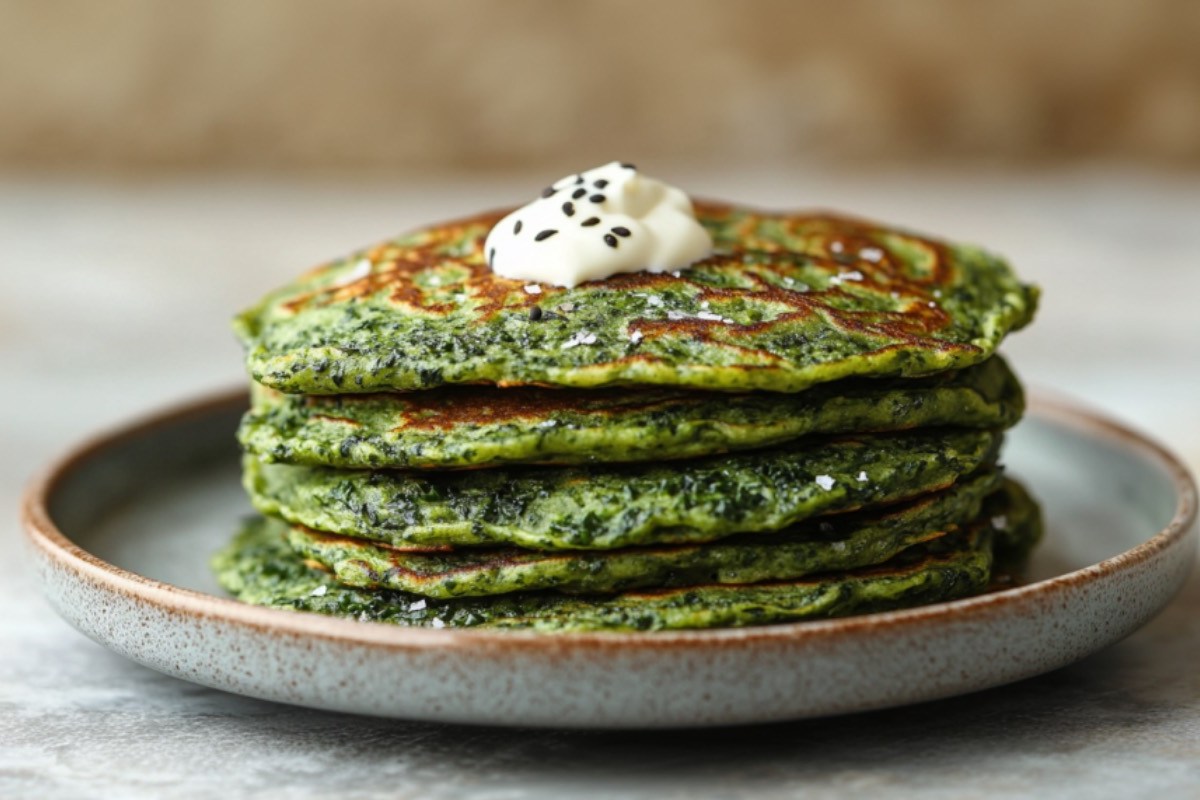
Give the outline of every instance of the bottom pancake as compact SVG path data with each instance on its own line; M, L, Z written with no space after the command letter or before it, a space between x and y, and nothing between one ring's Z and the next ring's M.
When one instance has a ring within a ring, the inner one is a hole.
M586 631L635 631L734 627L835 617L916 606L968 596L986 590L991 577L994 540L1010 551L1026 550L1041 534L1039 509L1019 487L1010 482L989 498L975 521L934 540L908 549L884 564L860 570L822 573L802 579L744 585L712 584L601 595L568 595L555 592L526 592L501 596L436 600L408 592L350 588L291 549L277 524L260 518L249 521L230 546L217 555L213 565L223 586L239 599L252 604L409 626L529 629L551 632Z

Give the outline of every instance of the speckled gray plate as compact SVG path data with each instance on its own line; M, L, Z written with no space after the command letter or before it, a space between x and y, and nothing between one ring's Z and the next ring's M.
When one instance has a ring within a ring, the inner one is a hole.
M1181 587L1195 557L1197 498L1195 484L1175 457L1123 427L1062 403L1039 401L1011 437L1005 461L1045 504L1049 535L1035 556L1029 585L989 595L907 611L751 629L680 633L539 635L530 633L405 629L253 607L223 598L207 568L208 557L229 538L248 505L241 493L233 431L246 399L232 394L203 401L94 440L52 467L29 491L23 512L35 566L47 596L62 616L90 637L135 661L181 678L234 692L299 705L387 716L487 724L571 727L656 727L736 724L834 714L940 698L1017 680L1070 663L1127 635L1150 619Z

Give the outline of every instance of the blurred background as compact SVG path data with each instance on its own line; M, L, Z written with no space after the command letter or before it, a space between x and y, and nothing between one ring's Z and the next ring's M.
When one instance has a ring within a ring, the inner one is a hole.
M922 159L1018 163L1114 158L1191 168L1200 164L1200 4L1186 0L1016 0L1000 3L943 0L817 2L798 0L616 0L589 2L450 0L418 2L371 0L107 0L5 0L0 36L0 164L127 169L443 170L532 168L559 172L634 151L642 158L737 164L802 160L854 165Z
M394 0L0 0L0 263L7 292L0 293L0 352L23 401L58 420L52 429L21 424L5 435L41 455L100 423L241 379L239 354L226 327L232 313L303 268L417 224L521 201L558 176L618 158L693 192L769 207L830 207L992 247L1046 289L1039 321L1007 346L1028 381L1085 400L1146 427L1200 462L1200 356L1200 267L1200 4L1189 0L813 1L619 0ZM14 484L33 464L8 465Z

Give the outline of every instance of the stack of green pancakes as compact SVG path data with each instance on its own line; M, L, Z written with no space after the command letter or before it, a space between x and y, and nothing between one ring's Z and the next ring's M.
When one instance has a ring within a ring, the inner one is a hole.
M989 253L837 216L775 214L707 204L696 215L713 236L715 254L678 273L629 273L567 289L504 279L490 272L482 247L498 213L424 229L311 271L237 319L252 381L252 406L240 427L246 489L259 512L213 561L222 585L245 602L409 626L510 628L554 631L713 628L806 620L913 606L984 592L1003 564L1023 557L1040 535L1039 510L997 464L1004 435L1024 411L1022 388L996 350L1006 334L1030 322L1038 294Z

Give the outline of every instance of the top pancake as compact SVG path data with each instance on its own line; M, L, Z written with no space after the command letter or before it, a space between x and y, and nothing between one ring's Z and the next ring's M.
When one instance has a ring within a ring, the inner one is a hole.
M503 212L431 227L315 269L243 313L234 324L247 349L247 368L258 382L283 392L317 394L426 389L449 384L543 385L583 388L618 385L659 385L734 391L757 390L788 392L851 376L915 376L977 364L991 355L1006 334L1030 321L1037 302L1037 288L1021 284L1003 261L977 248L940 242L866 222L828 215L777 214L699 203L696 215L714 236L715 254L682 272L624 274L566 289L499 278L489 270L482 249L487 233Z

